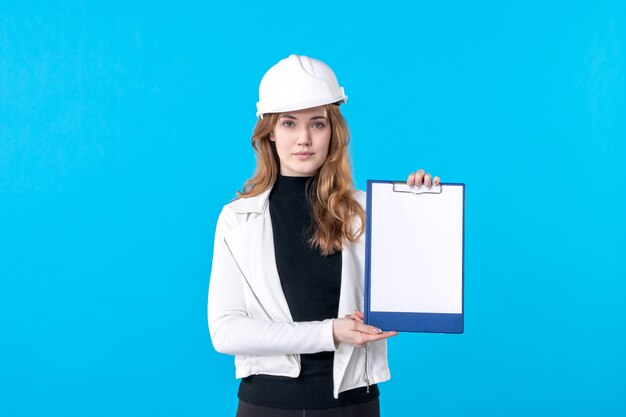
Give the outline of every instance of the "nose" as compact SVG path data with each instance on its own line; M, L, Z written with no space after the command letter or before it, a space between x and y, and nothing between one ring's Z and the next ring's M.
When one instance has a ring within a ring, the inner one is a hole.
M298 139L297 144L301 146L310 146L311 144L311 134L309 130L310 129L304 128L298 132Z

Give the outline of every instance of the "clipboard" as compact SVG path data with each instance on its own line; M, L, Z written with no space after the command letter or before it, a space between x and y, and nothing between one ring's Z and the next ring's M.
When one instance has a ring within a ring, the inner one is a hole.
M365 323L373 325L383 330L441 333L464 333L464 233L465 185L461 183L447 183L429 188L408 186L405 181L367 180L366 222L365 291Z

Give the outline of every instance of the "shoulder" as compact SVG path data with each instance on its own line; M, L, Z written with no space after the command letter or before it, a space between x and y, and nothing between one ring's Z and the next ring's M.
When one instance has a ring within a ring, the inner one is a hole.
M270 190L267 190L262 193L255 196L249 197L238 198L224 205L218 219L218 226L230 230L244 223L253 218L263 214L267 207L268 198Z
M238 198L225 205L224 209L228 208L229 209L236 213L253 213L251 212L261 213L265 210L267 203L269 197L270 189L269 189L259 194L251 197L246 197Z

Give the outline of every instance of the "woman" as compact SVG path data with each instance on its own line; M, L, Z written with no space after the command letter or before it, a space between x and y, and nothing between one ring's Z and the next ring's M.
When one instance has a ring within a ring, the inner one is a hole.
M292 54L271 68L261 80L256 126L251 140L257 157L256 171L236 200L225 206L218 219L209 291L208 314L211 337L216 351L235 355L236 377L241 379L237 416L379 416L377 383L390 379L386 353L386 339L398 333L385 332L363 323L363 305L365 194L353 188L348 152L349 132L338 106L347 100L330 67L320 61ZM438 184L439 180L420 170L408 176L407 184L416 186Z

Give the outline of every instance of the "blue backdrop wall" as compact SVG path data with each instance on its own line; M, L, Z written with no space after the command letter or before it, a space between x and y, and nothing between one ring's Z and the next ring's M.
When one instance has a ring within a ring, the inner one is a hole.
M466 241L466 332L462 335L402 334L390 342L391 381L381 385L383 415L473 416L521 415L626 416L626 317L624 313L626 225L625 171L626 142L626 4L620 1L516 2L318 2L31 2L1 2L0 16L0 416L234 416L237 386L232 358L213 351L206 323L206 303L215 221L220 210L253 172L254 158L248 141L254 124L258 82L269 66L293 52L319 58L331 65L350 98L343 110L353 131L351 147L357 186L363 189L367 178L400 179L421 166L449 181L467 184Z

